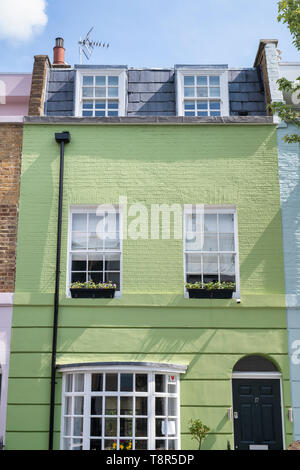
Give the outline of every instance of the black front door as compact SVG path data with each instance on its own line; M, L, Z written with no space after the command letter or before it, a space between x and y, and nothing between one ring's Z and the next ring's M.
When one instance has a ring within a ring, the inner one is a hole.
M258 449L279 450L283 449L282 423L281 404L280 379L233 379L233 412L235 447L236 450L254 450Z

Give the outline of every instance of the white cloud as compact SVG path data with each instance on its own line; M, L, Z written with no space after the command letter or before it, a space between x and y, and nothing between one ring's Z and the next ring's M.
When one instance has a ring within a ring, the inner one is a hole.
M40 32L47 23L48 19L45 10L47 5L45 0L0 0L0 39L6 39L16 41L27 41L34 35Z

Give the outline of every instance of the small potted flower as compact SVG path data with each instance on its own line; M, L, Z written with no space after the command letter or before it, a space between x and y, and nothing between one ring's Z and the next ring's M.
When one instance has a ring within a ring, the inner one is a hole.
M71 297L74 298L114 298L117 287L118 286L110 281L99 283L95 283L92 281L88 281L86 282L77 282L71 283L70 287Z
M232 282L211 282L207 283L197 282L192 283L186 283L185 286L189 294L189 298L208 298L227 299L232 298L232 295L236 288L236 284Z

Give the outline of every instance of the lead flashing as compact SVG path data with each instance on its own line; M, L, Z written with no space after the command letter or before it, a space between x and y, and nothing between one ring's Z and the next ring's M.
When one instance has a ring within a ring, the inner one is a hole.
M138 125L136 124L146 125L150 124L154 125L158 124L173 125L235 125L274 125L273 118L272 116L238 116L216 117L192 117L170 116L138 116L116 117L80 117L36 116L26 116L24 119L24 124L57 125L128 125Z
M79 363L65 364L56 366L58 371L68 371L71 369L84 369L91 370L95 368L99 369L104 368L104 369L111 368L117 369L118 368L124 369L133 368L148 369L160 371L171 371L181 373L185 373L187 369L188 365L178 364L159 363L147 362L122 362L119 361L115 362L101 362Z

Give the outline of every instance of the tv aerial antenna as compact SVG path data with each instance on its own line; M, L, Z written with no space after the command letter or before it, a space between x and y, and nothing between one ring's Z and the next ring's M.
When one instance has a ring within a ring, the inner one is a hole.
M104 43L99 41L95 41L90 39L90 35L94 28L95 27L92 27L87 34L85 38L85 39L82 40L80 36L80 38L79 43L78 41L79 46L80 64L82 64L83 53L87 60L89 60L92 54L94 48L97 47L107 48L109 47L109 43Z

